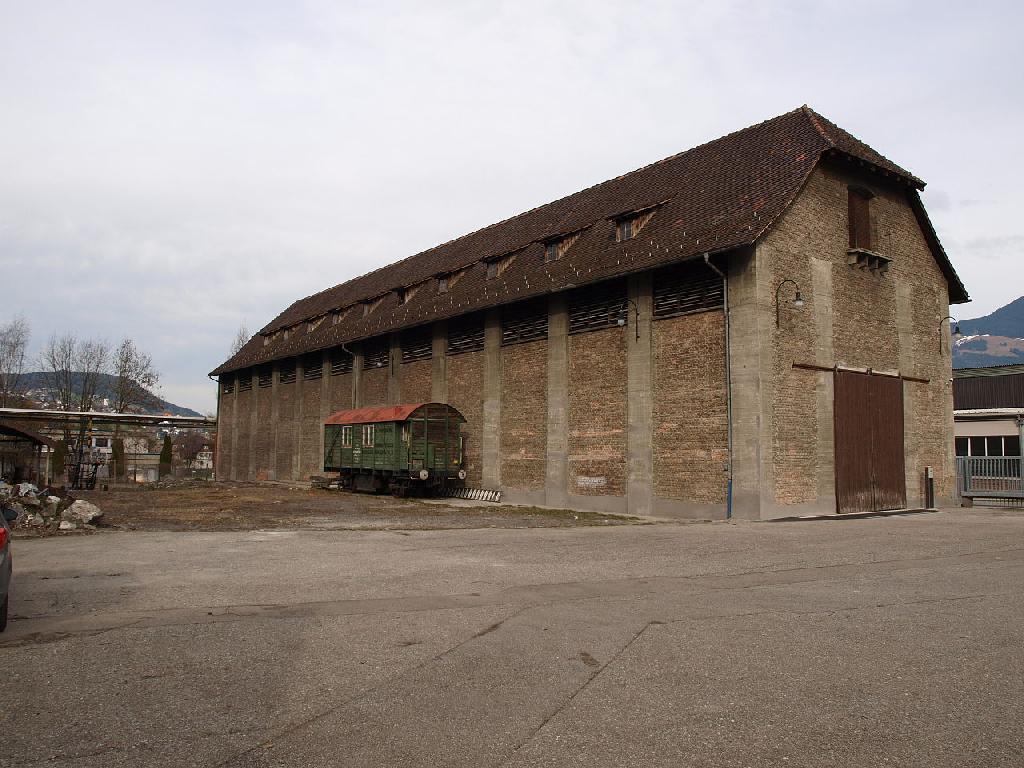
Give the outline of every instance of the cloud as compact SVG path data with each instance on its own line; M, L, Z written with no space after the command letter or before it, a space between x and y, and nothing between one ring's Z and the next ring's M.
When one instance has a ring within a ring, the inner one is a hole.
M68 328L114 340L129 334L154 355L168 393L203 411L215 405L204 375L221 361L239 324L258 329L294 300L399 258L807 102L933 183L924 197L954 260L980 305L1022 281L1010 253L975 241L1016 237L1021 110L1005 93L1014 92L1022 57L1013 37L1020 10L1006 3L998 13L962 15L954 5L932 4L928 13L870 2L852 19L845 4L510 2L380 3L321 2L7 3L0 28L0 118L6 140L0 147L0 260L19 285L6 310L31 315L37 340Z

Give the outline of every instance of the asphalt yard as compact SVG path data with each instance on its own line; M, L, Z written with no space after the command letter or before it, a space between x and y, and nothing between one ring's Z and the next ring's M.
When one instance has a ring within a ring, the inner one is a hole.
M974 509L870 519L808 522L502 527L348 530L304 526L246 530L106 530L86 535L15 540L15 577L10 626L0 638L0 766L1021 766L1024 753L1024 511Z

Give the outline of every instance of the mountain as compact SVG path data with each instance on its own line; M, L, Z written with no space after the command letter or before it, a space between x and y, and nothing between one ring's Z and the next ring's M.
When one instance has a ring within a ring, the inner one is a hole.
M1008 304L983 317L960 321L959 326L963 337L957 340L953 353L953 368L982 367L1024 363L1024 295Z
M55 393L49 388L47 376L44 372L36 371L23 374L20 384L20 389L42 405L53 404L56 399ZM183 407L162 399L151 393L152 405L142 411L151 414L168 414L178 416L202 416L198 411ZM117 377L109 374L99 374L97 385L97 398L100 403L95 410L107 410L102 405L103 398L112 399L116 385ZM82 374L76 372L73 376L73 388L77 390L81 388Z

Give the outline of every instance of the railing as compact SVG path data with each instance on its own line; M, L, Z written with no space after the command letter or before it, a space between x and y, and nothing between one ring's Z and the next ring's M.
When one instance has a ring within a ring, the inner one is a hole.
M1009 498L1024 499L1024 476L1021 457L957 457L957 476L960 495L965 498Z

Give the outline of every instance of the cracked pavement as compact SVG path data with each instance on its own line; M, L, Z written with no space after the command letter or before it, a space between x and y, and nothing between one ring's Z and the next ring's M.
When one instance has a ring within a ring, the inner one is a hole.
M882 518L807 522L624 526L612 528L426 531L257 531L222 533L119 533L15 542L15 577L9 629L0 638L3 666L0 766L804 766L1017 766L1024 763L1024 596L1024 511L976 509Z

